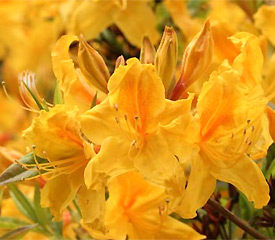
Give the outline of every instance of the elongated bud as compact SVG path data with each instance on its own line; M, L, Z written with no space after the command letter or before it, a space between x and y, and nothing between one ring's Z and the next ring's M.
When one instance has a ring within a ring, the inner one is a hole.
M122 55L120 56L116 59L115 69L117 69L120 65L124 66L125 64L125 60L123 56Z
M79 40L78 61L80 70L87 79L89 81L97 88L103 92L106 93L108 92L107 87L107 83L110 76L109 73L108 69L103 59L99 53L94 49L85 41L83 37L80 37Z
M143 64L150 64L148 63L154 64L156 52L154 47L149 38L148 37L144 37L143 39L143 43L141 47L140 58L140 62Z
M164 85L166 92L166 94L170 94L169 93L174 86L175 85L175 81L173 81L173 78L177 61L178 49L178 45L176 31L175 33L174 29L166 26L162 38L160 45L157 51L155 60L155 64L158 74L160 77Z
M267 116L269 121L269 129L270 135L272 138L274 142L275 140L275 114L274 110L273 110L269 107L266 108L267 112Z
M204 74L209 67L212 61L213 43L213 38L210 25L210 21L208 19L204 25L203 29L199 32L189 44L185 50L183 57L183 68L182 73L180 79L177 84L172 93L171 99L175 100L181 98L187 88L194 82L202 75Z

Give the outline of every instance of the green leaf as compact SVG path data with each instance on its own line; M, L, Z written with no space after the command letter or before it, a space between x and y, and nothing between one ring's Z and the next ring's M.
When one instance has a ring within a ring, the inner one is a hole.
M274 158L270 165L265 174L266 179L269 179L271 175L273 178L275 175L275 161Z
M248 201L246 197L241 193L240 192L239 198L239 202L241 213L241 218L246 220L249 221L253 216L254 208L252 203Z
M271 175L274 176L275 174L275 144L273 143L269 148L263 165L263 169L262 169L267 180L268 179L269 179Z
M30 224L32 225L28 225L21 227L20 227L14 230L4 234L1 237L0 235L0 239L18 239L23 237L21 236L27 233L27 231L28 231L32 229L38 225L36 224Z
M4 187L0 187L0 211L1 213L2 201L3 195L5 187L4 189Z
M52 229L54 230L55 234L58 238L61 238L62 236L62 230L63 226L62 222L51 222L50 224Z
M46 208L42 208L40 204L40 190L38 184L36 184L35 187L34 197L33 201L34 205L34 208L38 222L42 227L42 228L48 232L46 225L49 223L50 219L50 214L48 209Z
M16 162L11 165L5 170L1 173L0 178L0 186L6 185L6 184L24 180L38 175L39 173L37 168L35 167L28 169L22 166L24 165L25 166L29 164L35 164L34 154L33 153L29 153L21 158ZM37 162L41 163L45 163L49 162L45 159L44 159L37 156L36 157Z
M0 229L9 229L9 230L17 228L28 224L28 223L24 221L17 218L9 217L0 217Z
M15 185L11 184L8 186L10 190L10 194L17 208L29 219L35 223L38 222L37 219L37 218L33 205L30 201Z
M58 83L57 82L54 93L54 97L53 101L54 105L60 104L64 104L64 101L62 91L61 91Z
M91 108L90 106L91 109L96 106L97 98L98 93L97 91L92 101Z
M26 88L31 95L35 102L41 111L42 110L47 110L45 109L44 109L42 105L38 99L28 86L23 80L23 83Z

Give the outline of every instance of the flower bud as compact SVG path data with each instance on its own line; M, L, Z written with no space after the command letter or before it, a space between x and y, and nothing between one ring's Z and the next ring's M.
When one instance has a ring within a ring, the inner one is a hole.
M85 41L83 37L80 37L79 40L78 61L80 70L87 79L89 81L97 88L102 91L102 92L107 93L107 83L110 76L109 73L108 69L103 59L99 53L94 49Z
M120 56L116 59L115 69L117 69L120 65L124 66L125 64L125 60L123 56L122 55Z
M204 25L203 29L199 32L189 44L185 50L183 57L183 68L180 79L177 84L172 93L171 99L175 100L181 98L187 88L202 75L206 72L212 61L213 45L213 39L209 20L207 20Z
M140 58L140 62L143 64L150 64L148 63L154 64L156 52L155 49L150 40L148 37L144 37L143 39L143 43L141 47Z
M275 114L274 110L273 110L269 107L266 108L267 111L267 115L269 123L269 131L271 138L272 136L273 141L275 141Z
M173 87L174 87L175 83L173 80L175 69L177 63L178 47L177 37L176 33L173 28L167 27L166 25L164 32L160 45L157 51L155 59L155 63L156 69L164 85L166 92L166 94L170 94L169 93Z

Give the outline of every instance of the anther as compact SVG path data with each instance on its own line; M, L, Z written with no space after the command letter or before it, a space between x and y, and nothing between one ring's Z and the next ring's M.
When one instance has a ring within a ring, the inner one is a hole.
M136 142L137 142L136 139L134 139L131 144L133 146L135 146Z
M246 133L246 127L243 132L244 136Z
M32 145L32 149L36 149L36 145Z
M115 119L116 123L119 123L119 119L117 117L113 118Z
M251 121L249 118L247 121L248 125Z
M251 131L253 132L255 129L254 125L251 126Z
M125 113L124 116L125 121L127 121L127 115Z
M114 104L114 107L117 112L118 110L118 104Z
M134 117L136 121L137 121L139 117L137 116Z
M235 138L234 137L234 134L232 132L231 134L231 139Z

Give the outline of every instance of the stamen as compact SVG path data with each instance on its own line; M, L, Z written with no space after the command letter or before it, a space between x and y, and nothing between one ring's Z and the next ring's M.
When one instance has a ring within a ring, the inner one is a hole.
M28 111L36 113L39 113L39 111L31 108L27 108L23 106L20 104L9 95L5 85L5 81L3 81L1 82L3 90L3 91L6 97L12 102L22 109Z

